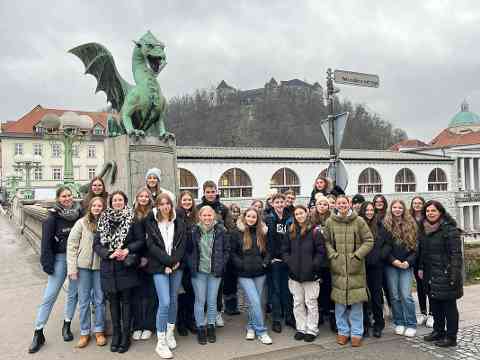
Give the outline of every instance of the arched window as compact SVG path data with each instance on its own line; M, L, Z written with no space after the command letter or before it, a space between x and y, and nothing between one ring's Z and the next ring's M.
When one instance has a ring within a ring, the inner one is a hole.
M220 196L224 198L247 197L252 197L252 184L250 178L246 172L238 168L232 168L223 173L219 180L219 186Z
M375 169L371 168L367 168L362 171L359 177L358 184L358 193L382 193L382 185L381 178L379 174Z
M445 173L442 169L438 168L434 168L430 173L428 179L428 191L447 191L448 185L447 178Z
M188 190L189 191L193 194L194 198L198 198L198 184L197 180L193 174L188 170L183 168L179 168L180 188L180 192Z
M298 177L296 173L292 170L288 168L282 168L277 170L272 177L271 182L271 188L275 188L280 192L284 192L290 189L294 191L298 196L300 193L300 182Z
M395 180L395 191L398 192L415 192L416 190L416 185L415 176L413 172L409 169L408 168L404 168L400 170L396 173Z

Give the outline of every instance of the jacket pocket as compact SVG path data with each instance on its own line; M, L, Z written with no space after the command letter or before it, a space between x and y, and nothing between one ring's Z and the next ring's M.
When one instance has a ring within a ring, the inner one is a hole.
M330 260L331 270L333 274L344 274L346 273L345 264L345 256L340 254L335 258L333 258Z
M363 261L354 256L351 256L349 260L349 274L357 274L361 273L362 268L363 264Z

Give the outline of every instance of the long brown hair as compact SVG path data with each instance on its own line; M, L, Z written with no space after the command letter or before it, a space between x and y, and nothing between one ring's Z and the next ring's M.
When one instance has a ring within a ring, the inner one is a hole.
M108 197L108 193L106 190L105 183L102 177L98 176L94 176L96 177L92 178L89 184L88 192L83 201L82 205L85 209L89 204L91 199L95 197L102 197L106 204ZM93 193L92 188L92 186L95 181L99 181L102 183L103 189L102 193L100 195Z
M294 220L292 225L290 227L290 239L293 239L292 240L296 237L297 229L300 228L300 236L303 237L312 227L312 223L310 217L309 215L308 217L308 210L305 206L301 205L297 205L294 207L293 216ZM305 221L303 224L299 224L297 220L295 218L295 212L297 209L301 209L306 212L307 216Z
M96 217L92 214L91 210L93 205L96 201L100 201L101 202L103 207L102 212L106 207L106 203L103 197L99 196L96 196L91 199L88 204L85 217L85 224L89 230L93 233L95 233L97 228L97 223L100 216L100 215Z
M137 191L135 198L134 213L135 220L141 220L145 218L152 208L153 206L153 200L152 195L149 189L146 186L141 188ZM149 201L147 205L140 205L138 201L138 198L142 192L147 192L149 199Z
M245 219L247 213L253 211L257 216L257 221L255 225L256 227L256 242L259 249L261 253L266 253L266 235L265 228L266 226L261 217L258 211L253 207L249 207L239 216L238 222L244 226L243 237L243 250L248 250L252 248L253 244L252 237L249 230L250 228Z
M174 219L175 215L175 211L173 202L170 196L166 193L160 193L156 198L155 203L155 207L158 209L160 205L162 200L167 200L171 207L171 209L167 221L171 221ZM158 210L156 217L158 222L164 220L160 210Z
M363 202L360 208L358 215L363 218L369 227L371 231L374 238L375 240L377 236L377 219L375 215L375 205L372 203L374 202L366 201L364 202ZM372 219L368 219L366 215L366 213L368 206L372 206L374 214L373 215Z
M417 226L416 222L410 214L406 207L405 202L401 200L394 200L390 205L387 213L384 219L384 226L386 230L390 232L395 240L405 245L409 250L413 250L416 248ZM392 208L394 204L399 204L403 207L403 211L402 215L399 219L395 219L392 213Z
M181 192L179 198L178 197L177 207L185 210L185 214L186 218L190 224L194 224L197 223L198 219L198 211L196 205L195 199L193 195L190 191L186 190ZM185 196L189 196L192 200L192 208L188 210L183 208L181 204L182 204L182 200Z

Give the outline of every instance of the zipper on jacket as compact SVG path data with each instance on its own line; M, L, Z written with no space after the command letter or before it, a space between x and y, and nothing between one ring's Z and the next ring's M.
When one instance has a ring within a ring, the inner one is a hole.
M348 262L347 243L347 225L346 223L344 224L345 230L344 241L345 259L346 279L346 305L348 305L349 285L349 281Z

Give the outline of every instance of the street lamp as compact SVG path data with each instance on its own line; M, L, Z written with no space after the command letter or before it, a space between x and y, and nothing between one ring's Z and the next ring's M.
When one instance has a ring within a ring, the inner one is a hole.
M18 188L18 184L22 179L22 177L17 175L11 175L6 177L7 197L9 202L11 202L16 193Z
M41 164L42 160L39 155L16 155L14 158L14 163L13 167L15 171L25 172L25 180L24 199L33 199L33 192L31 184L31 171L39 168Z
M47 113L40 122L37 127L43 128L47 136L52 142L59 141L63 143L64 151L64 175L63 184L64 184L70 187L76 197L80 195L80 185L74 182L73 161L73 144L84 140L88 137L93 126L93 121L88 115L80 115L74 112L66 112L61 116L51 113Z

